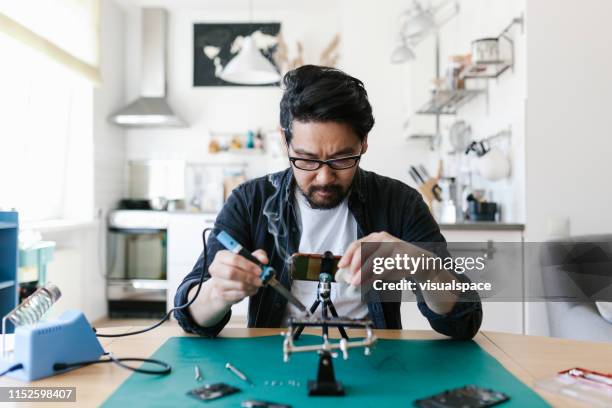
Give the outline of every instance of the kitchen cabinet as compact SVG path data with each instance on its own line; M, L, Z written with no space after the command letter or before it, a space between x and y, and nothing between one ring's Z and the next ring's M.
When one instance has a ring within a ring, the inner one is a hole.
M167 278L168 282L167 297L167 311L174 307L174 300L176 289L183 279L193 268L203 249L202 231L206 228L213 227L216 216L216 213L182 213L178 212L169 214L167 234ZM248 298L232 307L232 324L246 324L246 319L248 307Z
M473 223L464 225L458 224L441 225L441 230L448 243L449 252L458 257L457 251L466 251L466 247L470 252L460 256L481 256L488 248L494 250L493 255L500 262L506 263L507 267L503 269L515 275L511 279L518 279L522 282L524 274L522 262L523 242L523 224ZM525 313L525 303L518 301L506 302L483 302L483 319L481 330L515 333L524 333ZM404 302L402 306L402 324L405 329L430 329L429 321L420 314L415 302ZM516 245L500 245L500 243L513 243ZM521 252L518 257L516 251Z

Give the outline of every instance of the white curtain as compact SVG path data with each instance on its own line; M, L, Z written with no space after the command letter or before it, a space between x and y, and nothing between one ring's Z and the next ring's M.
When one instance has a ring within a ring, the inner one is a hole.
M99 65L99 0L0 0L0 31L30 47L46 54L59 63L77 72L96 84L100 82Z
M76 45L80 41L66 42L61 46L74 47L72 55L65 52L55 53L62 48L52 46L48 52L33 46L18 35L14 36L0 28L0 208L17 208L21 220L32 221L55 219L69 219L90 220L93 216L93 83L92 71L75 69L78 65L67 63L64 57L68 54L72 59L77 54L85 59L88 48L82 42L80 50ZM53 20L52 14L46 14L64 34L71 31L72 20ZM11 3L44 3L56 5L62 3L87 3L79 0L34 1L18 0ZM42 8L29 8L31 21L39 21L37 15L52 11ZM89 59L98 53L89 49ZM57 35L53 40L62 43L61 36ZM82 61L80 66L94 67ZM24 14L20 18L26 22L28 16ZM74 27L82 27L81 22L76 22ZM39 25L42 34L44 25ZM0 0L1 7L5 0Z

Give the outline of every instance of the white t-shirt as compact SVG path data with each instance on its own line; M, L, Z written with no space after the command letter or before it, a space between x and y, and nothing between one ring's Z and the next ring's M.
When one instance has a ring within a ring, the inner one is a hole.
M301 237L299 247L299 253L313 253L322 254L326 251L330 251L335 255L343 255L348 246L357 239L357 222L348 207L348 201L347 197L339 206L332 209L312 209L307 200L300 191L296 189L295 196L299 211L298 217L301 223ZM332 282L331 300L340 316L354 318L367 318L368 311L367 304L363 303L359 291L350 290L349 285ZM308 309L315 300L318 282L293 280L291 291ZM303 317L302 313L292 304L288 302L283 321L287 322L289 317ZM317 309L314 316L321 317L322 303Z

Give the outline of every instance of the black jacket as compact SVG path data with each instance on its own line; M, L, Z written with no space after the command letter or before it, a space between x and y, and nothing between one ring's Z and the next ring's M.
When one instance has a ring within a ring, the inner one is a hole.
M205 279L209 279L208 267L212 262L217 251L224 249L213 234L225 230L250 252L259 249L266 250L271 265L277 272L277 278L285 287L290 288L291 284L286 260L298 250L300 241L300 225L296 218L293 189L295 185L291 168L280 172L246 182L233 191L216 219L213 233L207 240L207 254ZM357 221L359 238L374 232L384 231L407 242L420 243L439 243L435 252L440 256L448 256L444 237L421 196L417 191L397 180L375 174L359 168L353 180L349 196L348 206ZM421 312L429 321L433 329L452 338L468 339L476 335L482 320L482 307L477 295L473 296L474 301L457 303L451 312L440 316L428 308L421 295L417 291L418 305ZM263 287L249 300L248 327L281 327L287 301L270 287ZM368 302L369 316L376 328L401 329L400 302ZM230 319L231 311L217 324L211 327L202 327L197 325L187 310L177 310L174 315L184 330L206 336L216 336ZM185 303L190 289L198 283L204 261L202 253L191 271L179 286L175 298L175 307Z

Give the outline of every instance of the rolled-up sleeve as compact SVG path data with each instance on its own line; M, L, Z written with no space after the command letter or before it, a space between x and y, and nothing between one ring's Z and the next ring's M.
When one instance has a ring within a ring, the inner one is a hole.
M180 325L186 332L200 335L206 337L216 337L229 321L231 316L231 308L222 319L216 324L210 327L205 327L201 326L196 323L188 310L175 310L174 315ZM189 291L199 283L199 278L183 282L178 288L174 300L175 306L187 303Z
M418 301L418 307L421 312L428 320L432 328L438 332L447 336L457 339L465 340L473 338L477 333L481 324L483 315L480 301L464 302L458 301L449 313L442 315L436 313L429 308L425 301Z

